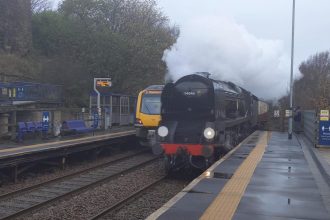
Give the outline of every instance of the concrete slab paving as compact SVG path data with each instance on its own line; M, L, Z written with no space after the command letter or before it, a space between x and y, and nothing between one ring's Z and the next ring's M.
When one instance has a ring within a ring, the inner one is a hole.
M303 150L299 140L295 137L291 140L287 140L287 133L273 132L261 160L258 164L242 197L232 219L239 220L246 219L259 220L263 219L272 220L288 220L315 219L330 220L330 214L327 208L322 191L317 180L314 173L315 169L311 169L310 161L306 159L306 151ZM238 168L243 162L256 144L257 139L254 134L253 139L248 141L246 145L242 144L242 146L226 160L213 169L214 177L207 179L203 179L199 182L177 202L166 208L166 211L159 214L157 219L199 219L220 193L223 188L229 180L228 177L220 174L234 174Z
M209 205L215 198L221 190L228 180L215 178L208 179L204 179L183 197L178 203L173 205L170 210L169 210L157 219L164 220L169 220L167 219L176 220L188 219L191 220L198 219L202 215Z

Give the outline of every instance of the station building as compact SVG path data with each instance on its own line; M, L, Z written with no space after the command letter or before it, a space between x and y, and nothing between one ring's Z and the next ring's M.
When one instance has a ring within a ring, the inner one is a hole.
M27 82L0 82L0 138L8 137L6 138L14 137L16 134L16 126L18 122L40 122L42 119L42 115L45 111L49 112L50 118L50 123L54 124L56 121L61 122L61 113L60 109L62 106L63 101L62 90L62 86L56 85Z
M0 82L0 139L14 139L16 135L18 122L42 122L43 112L49 112L49 121L51 131L54 131L54 127L59 127L64 120L70 120L74 119L84 120L88 127L92 126L95 113L98 113L98 128L106 130L115 125L132 125L134 122L135 113L136 97L117 93L107 90L101 91L100 98L100 110L97 109L97 95L94 91L90 93L90 100L89 107L72 109L63 107L63 87L59 85L45 84L29 82Z

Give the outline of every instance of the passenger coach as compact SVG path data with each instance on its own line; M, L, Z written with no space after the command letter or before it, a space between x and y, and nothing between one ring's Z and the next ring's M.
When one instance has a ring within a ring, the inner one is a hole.
M164 86L162 85L153 85L148 87L139 93L137 102L136 111L136 122L135 120L136 135L138 138L141 145L146 146L150 146L154 144L156 139L155 133L160 121L161 97L162 90Z

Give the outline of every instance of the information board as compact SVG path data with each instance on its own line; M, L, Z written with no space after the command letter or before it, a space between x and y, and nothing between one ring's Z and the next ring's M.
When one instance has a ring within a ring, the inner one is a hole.
M111 91L109 90L112 85L111 78L94 78L94 91L96 92L97 96L97 107L99 116L100 116L102 111L101 110L101 93L106 93Z
M96 83L95 81L97 89L99 87L103 88L104 87L111 87L112 85L111 79L109 78L96 78Z
M286 110L285 113L285 117L292 117L292 110Z
M330 145L330 121L320 121L319 124L319 145Z

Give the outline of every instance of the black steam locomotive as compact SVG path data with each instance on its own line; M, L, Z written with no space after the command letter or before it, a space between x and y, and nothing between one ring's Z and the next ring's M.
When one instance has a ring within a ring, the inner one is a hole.
M251 132L256 127L258 119L258 98L246 90L230 82L219 81L209 78L210 73L198 73L185 76L174 83L169 83L164 87L161 98L162 105L161 112L161 120L160 125L157 131L160 144L158 150L164 152L167 169L189 168L194 167L201 169L205 169L217 159L222 154L228 151Z

